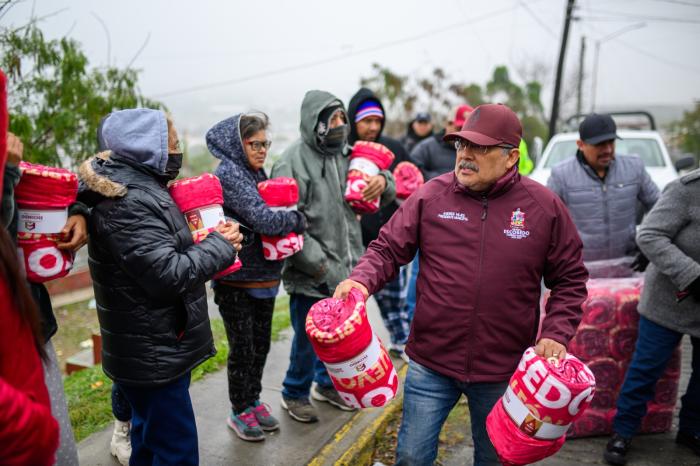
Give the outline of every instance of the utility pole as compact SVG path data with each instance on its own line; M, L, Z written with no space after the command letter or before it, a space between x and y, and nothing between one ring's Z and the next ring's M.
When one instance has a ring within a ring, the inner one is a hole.
M575 0L568 0L567 4L565 20L557 69L550 121L549 122L549 139L555 134L556 128L556 124L559 114L559 102L564 62L570 24L574 7Z
M584 76L584 70L585 44L585 35L581 39L580 53L579 62L579 70L577 96L577 113L579 116L582 112L582 91Z

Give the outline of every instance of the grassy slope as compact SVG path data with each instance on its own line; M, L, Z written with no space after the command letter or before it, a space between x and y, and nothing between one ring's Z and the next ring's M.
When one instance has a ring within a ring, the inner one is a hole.
M71 374L64 381L65 389L69 410L70 419L74 429L77 442L103 428L113 420L111 409L111 381L104 373L100 365ZM217 354L192 371L192 382L199 380L206 374L217 371L225 366L228 353L228 344L223 323L219 318L211 322ZM288 307L289 301L288 297L277 298L272 326L272 340L277 341L280 337L279 333L290 325Z

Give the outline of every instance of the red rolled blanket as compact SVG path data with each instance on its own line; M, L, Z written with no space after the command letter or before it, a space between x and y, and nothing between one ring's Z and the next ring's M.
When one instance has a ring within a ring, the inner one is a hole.
M72 251L58 249L55 243L61 239L61 231L65 225L68 217L68 206L77 200L78 180L75 174L65 169L21 162L19 167L22 175L15 191L18 208L18 251L29 281L39 283L66 276L72 267L74 257Z
M496 450L500 460L505 465L522 465L541 460L557 452L563 444L571 424L584 413L594 396L596 382L593 373L577 358L568 353L564 360L546 360L536 355L534 348L530 348L525 351L504 395L487 416L486 425L489 436Z
M568 351L577 357L584 361L588 361L594 358L607 355L609 350L608 345L608 336L606 331L600 329L592 326L581 325L578 329L575 336L570 342L568 347Z
M587 362L587 366L593 373L599 389L611 390L616 393L618 392L619 386L624 377L624 370L620 369L616 360L608 357L602 357L593 359Z
M616 327L611 331L609 340L610 346L610 355L619 362L624 362L625 366L625 369L632 357L636 343L638 332L636 328L622 327Z
M615 411L614 409L607 410L591 409L586 411L582 416L573 422L571 428L567 434L567 438L576 438L600 435L606 435L612 433L612 421ZM596 391L596 399L599 394Z
M362 198L362 192L367 185L370 178L376 175L382 170L388 169L395 157L393 153L386 147L378 143L367 141L357 141L353 147L350 157L350 161L346 184L345 199L355 212L359 214L372 213L379 210L380 201L379 197L370 201L364 201Z
M292 178L284 177L278 177L258 183L258 190L263 200L271 209L278 210L296 210L296 206L299 197L297 181ZM282 260L300 251L303 247L303 234L299 234L292 232L284 236L275 236L261 235L264 258L268 260Z
M404 161L397 164L393 171L393 175L395 179L396 187L396 197L399 199L406 199L414 192L418 190L424 183L424 178L419 168L411 162Z
M660 433L670 431L672 423L674 407L657 405L651 402L648 406L648 410L646 416L642 419L642 423L640 428L640 432L645 433Z
M398 389L398 376L384 346L372 330L367 317L364 298L359 290L353 288L344 301L329 297L314 304L309 311L306 321L306 333L318 357L325 365L336 389L344 401L350 406L358 408L381 407L390 402L395 396Z
M616 304L615 297L608 289L600 287L591 287L588 292L588 296L582 306L583 314L581 324L594 326L600 329L605 329L613 327L616 323L615 306Z
M634 279L621 280L617 281L616 298L616 309L618 324L621 326L637 329L639 318L639 314L637 310L643 283L643 278L632 278Z
M223 203L223 193L221 185L217 177L208 173L205 173L199 176L181 179L174 182L169 186L169 192L178 207L182 212L188 225L195 243L199 243L216 228L217 224L226 221L222 207ZM234 263L222 271L218 272L213 278L220 278L235 272L241 268L242 264L237 256Z

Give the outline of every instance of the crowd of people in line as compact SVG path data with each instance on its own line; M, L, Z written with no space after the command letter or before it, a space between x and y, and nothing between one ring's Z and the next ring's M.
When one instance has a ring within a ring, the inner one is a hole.
M113 380L112 403L115 422L110 451L122 464L199 464L197 430L189 392L191 370L215 354L205 285L210 279L229 343L227 368L230 409L226 422L239 438L256 443L281 425L261 395L263 373L271 342L271 321L280 286L290 295L289 310L294 334L282 392L281 408L294 420L310 424L319 420L312 398L350 412L304 333L306 317L313 303L328 297L344 298L353 287L375 299L390 337L389 353L408 364L396 458L397 465L429 465L436 459L439 430L463 393L469 404L476 465L500 464L485 428L485 418L502 394L525 349L532 345L541 357L563 359L580 320L588 276L584 261L638 255L640 267L649 263L640 308L639 341L618 402L614 434L603 453L610 463L622 465L656 383L683 334L692 335L694 369L684 398L677 441L700 452L700 355L700 236L700 168L674 181L661 196L638 157L615 153L616 126L611 116L591 114L581 122L577 153L554 168L546 187L524 176L532 170L518 116L504 104L459 105L438 132L429 113L418 112L399 141L383 134L387 115L379 97L363 87L345 104L330 92L311 90L301 103L300 136L275 162L269 176L294 178L300 197L295 211L269 208L256 187L268 178L264 166L271 145L268 116L259 112L237 114L216 124L206 133L207 148L220 162L215 172L223 189L225 221L200 242L194 244L188 224L168 192L168 184L179 176L183 155L174 121L159 109L118 109L102 119L96 139L97 154L79 166L80 187L58 247L75 251L86 243L102 338L103 371ZM78 458L52 338L58 327L45 286L24 280L14 245L17 221L13 190L19 179L22 142L8 132L0 230L0 439L2 464L78 464ZM391 166L368 178L363 200L381 199L379 212L358 216L344 199L349 149L359 140L384 144L395 156ZM280 236L303 233L303 249L284 261L265 260L261 235ZM393 168L406 160L418 166L427 183L404 201L397 200ZM542 283L551 291L539 334ZM242 269L213 280L239 257ZM648 213L637 232L637 203Z

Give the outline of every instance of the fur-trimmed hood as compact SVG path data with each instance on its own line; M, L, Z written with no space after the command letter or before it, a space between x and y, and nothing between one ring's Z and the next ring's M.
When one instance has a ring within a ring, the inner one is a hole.
M104 151L83 162L79 167L78 172L81 183L86 188L107 198L112 198L123 197L128 193L127 185L111 180L105 172L104 165L110 161L111 151Z

